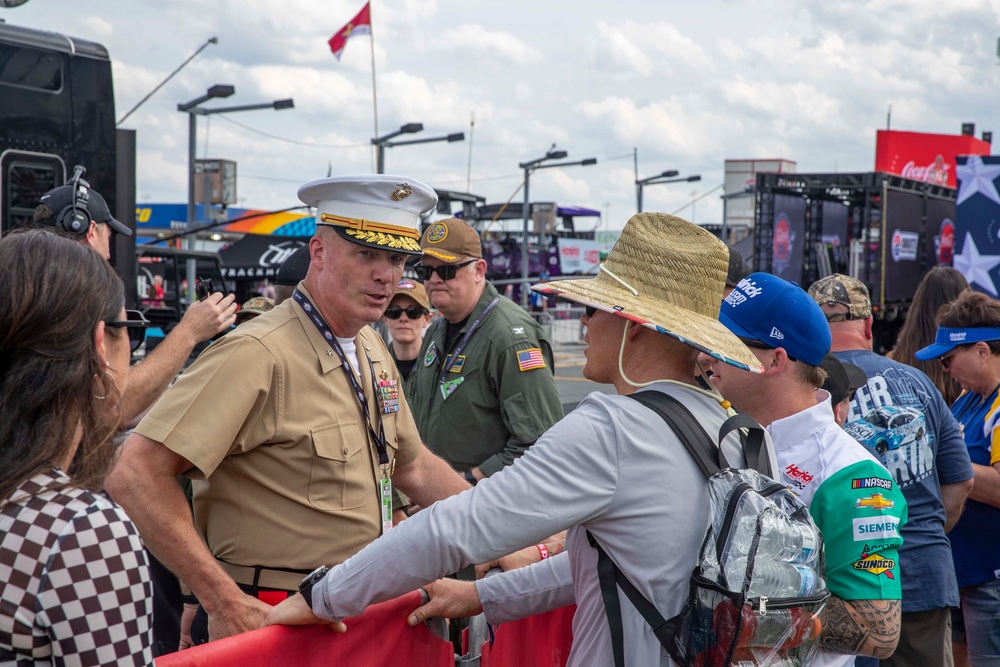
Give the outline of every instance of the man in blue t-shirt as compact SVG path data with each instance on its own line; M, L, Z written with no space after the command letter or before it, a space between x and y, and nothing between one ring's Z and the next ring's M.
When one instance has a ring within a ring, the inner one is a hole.
M923 372L873 353L872 348L872 312L867 288L860 281L837 273L815 282L808 293L820 304L830 325L834 352L839 359L860 366L868 376L868 383L856 392L844 429L873 452L893 475L909 506L909 520L902 530L904 542L899 551L903 590L902 628L899 643L893 657L881 661L882 665L952 666L950 608L959 604L957 583L947 533L957 521L972 484L973 473L960 428L933 383Z

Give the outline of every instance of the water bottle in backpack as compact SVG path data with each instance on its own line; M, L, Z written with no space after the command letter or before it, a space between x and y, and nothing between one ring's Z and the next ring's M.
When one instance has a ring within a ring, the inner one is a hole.
M751 582L747 595L751 598L763 596L771 598L793 598L809 596L823 587L824 582L811 567L792 563L762 558L758 550L758 555L754 562ZM726 578L730 583L742 581L746 573L747 559L743 557L731 559Z

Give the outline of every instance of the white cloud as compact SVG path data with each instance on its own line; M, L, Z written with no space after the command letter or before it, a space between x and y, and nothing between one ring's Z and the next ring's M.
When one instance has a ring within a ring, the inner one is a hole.
M495 65L511 64L528 65L542 60L542 53L536 48L529 45L511 33L503 31L490 30L478 24L465 23L457 28L447 30L433 41L427 48L433 52L439 52L461 58L472 58L478 61Z
M595 25L597 36L588 42L588 56L592 67L599 71L606 72L615 80L622 80L634 77L649 77L672 73L681 68L704 68L710 64L710 60L697 42L681 33L673 24L665 22L642 23L631 20L610 23L600 19Z

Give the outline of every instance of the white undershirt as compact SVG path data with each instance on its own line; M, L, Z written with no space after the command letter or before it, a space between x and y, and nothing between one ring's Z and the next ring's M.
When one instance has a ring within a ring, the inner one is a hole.
M345 338L335 337L349 363L356 377L361 378L357 349L354 338Z

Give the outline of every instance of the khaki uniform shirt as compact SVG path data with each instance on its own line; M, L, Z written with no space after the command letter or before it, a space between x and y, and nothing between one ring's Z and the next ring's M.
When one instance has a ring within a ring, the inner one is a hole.
M418 361L406 382L406 394L420 433L428 447L460 472L478 466L487 477L509 465L549 428L564 416L554 380L553 354L547 336L535 320L508 298L502 298L475 330L445 380L457 383L446 399L442 394L439 375L450 350L445 349L447 320L438 320L425 335ZM499 292L488 283L456 341L455 346ZM518 356L533 349L539 350L544 366Z
M291 299L241 326L210 346L164 395L135 430L193 463L195 524L215 557L235 565L306 570L343 561L382 534L378 482L381 476L376 450L365 424L365 416L336 355L299 305ZM372 427L378 432L381 409L368 364L372 362L377 381L385 377L398 382L397 370L381 338L368 326L355 337L363 387L369 403ZM422 447L411 413L400 391L398 412L382 415L390 458L399 466L413 462Z

